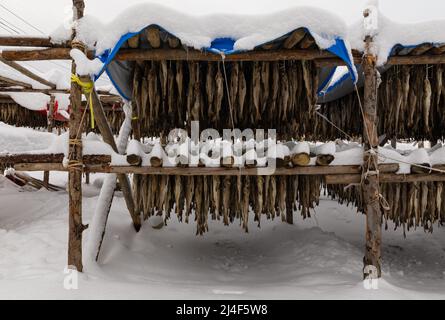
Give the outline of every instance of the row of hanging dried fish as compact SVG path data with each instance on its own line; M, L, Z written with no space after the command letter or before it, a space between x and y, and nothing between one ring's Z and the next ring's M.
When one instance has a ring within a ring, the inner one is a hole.
M310 217L310 212L319 202L321 179L315 176L200 176L193 177L179 176L135 175L133 185L134 197L137 212L142 212L145 219L157 214L164 217L166 223L173 213L179 220L188 223L194 220L197 225L197 234L201 235L208 230L208 219L219 220L226 225L237 222L248 233L249 219L253 219L260 227L262 219L273 219L277 217L292 224L294 212L300 211L304 219Z
M30 110L19 105L11 103L0 104L0 121L5 123L11 125L22 127L41 128L47 128L47 119L45 115L35 111Z
M385 134L389 138L424 140L436 140L445 138L445 90L445 65L423 66L395 66L382 74L378 97L378 130L381 135ZM323 105L320 112L329 118L332 122L352 136L358 136L362 134L362 119L357 95L355 92L343 98ZM343 134L329 124L322 120L317 123L316 133L318 137L337 137Z
M399 183L381 184L381 193L386 201L385 205L386 209L382 211L386 228L388 228L388 221L393 222L395 229L402 227L404 232L418 227L422 227L427 231L432 232L435 224L441 226L445 224L445 190L443 182L418 182L414 183ZM328 185L327 189L330 197L338 200L340 204L351 205L357 207L359 212L364 212L360 189L356 187L349 187L345 190L344 186L339 186Z
M198 62L171 61L148 61L140 63L135 63L133 81L133 96L134 116L138 118L141 135L147 137L165 135L173 128L190 128L190 121L200 121L200 128L212 128L219 130L237 128L241 129L250 128L276 129L280 138L296 138L310 135L313 131L317 84L317 73L315 65L311 62L301 61L261 62Z

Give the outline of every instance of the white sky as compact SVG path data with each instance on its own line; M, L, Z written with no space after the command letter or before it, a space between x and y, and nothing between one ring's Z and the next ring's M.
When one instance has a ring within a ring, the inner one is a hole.
M247 14L266 13L285 9L290 6L307 5L322 7L337 14L348 22L352 22L360 18L366 0L149 0L86 0L86 13L95 15L105 22L112 19L124 9L132 5L145 2L153 2L160 3L190 14L204 14L221 12L228 13L240 13ZM0 0L0 4L4 5L46 33L50 33L70 15L71 0ZM445 0L380 0L380 8L383 13L394 20L402 22L415 22L436 19L445 19ZM29 34L38 34L36 31L0 7L0 27L5 20ZM4 29L0 28L0 34L9 34Z

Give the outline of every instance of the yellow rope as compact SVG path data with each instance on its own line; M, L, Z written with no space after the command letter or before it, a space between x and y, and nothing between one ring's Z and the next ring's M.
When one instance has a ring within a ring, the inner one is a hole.
M93 98L94 82L90 80L86 82L81 80L77 75L72 74L71 77L71 82L78 84L82 89L82 90L85 95L89 95L89 104L91 120L91 128L94 129L95 127L95 122L93 106Z

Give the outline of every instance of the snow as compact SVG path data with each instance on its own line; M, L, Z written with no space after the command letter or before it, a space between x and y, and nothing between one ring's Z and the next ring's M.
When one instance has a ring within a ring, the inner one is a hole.
M315 154L318 155L335 155L336 151L336 146L335 142L330 142L323 144L316 147L315 150Z
M270 14L251 15L219 14L196 16L185 14L159 4L145 3L133 6L125 10L110 23L104 24L88 14L80 21L77 27L79 39L91 47L96 49L98 54L113 47L123 35L132 32L138 32L150 25L155 24L160 26L176 36L186 45L198 49L209 47L214 39L226 37L236 39L234 50L251 50L256 46L278 38L300 27L308 28L319 46L324 49L334 45L336 37L345 38L347 31L346 25L341 18L320 8L301 6Z
M98 58L91 60L81 51L78 49L73 49L70 51L70 55L75 62L76 64L76 71L78 75L83 76L94 76L94 75L99 73L102 68L103 64Z
M18 93L8 93L8 94L17 104L30 110L38 111L39 110L46 110L47 108L47 104L49 104L50 100L50 96L40 93L25 93L27 94L16 92Z
M415 23L400 23L393 21L379 12L378 19L379 29L373 40L378 59L377 64L381 65L385 64L392 50L396 45L409 46L416 46L425 43L432 43L441 44L445 43L445 20L439 20ZM348 38L353 49L364 51L364 41L365 32L362 20L350 26Z
M0 154L5 153L16 153L27 152L32 150L37 151L43 151L47 149L54 141L55 135L45 132L41 132L28 128L20 128L11 126L4 123L0 121Z
M7 299L225 299L445 299L445 234L443 228L436 228L432 235L419 230L407 233L407 239L403 238L402 231L383 230L382 254L383 262L383 278L379 282L379 290L365 290L362 281L365 217L346 207L324 198L312 214L314 218L303 221L297 214L294 225L283 224L279 219L264 221L260 230L252 220L248 235L236 224L226 227L220 222L210 222L210 232L203 237L195 237L195 224L178 223L176 217L160 230L153 229L147 221L139 233L135 233L121 194L117 193L112 207L100 258L99 265L85 260L85 273L79 276L79 290L65 290L63 286L67 247L68 197L65 192L21 192L5 183L0 175L0 200L2 204L0 230L0 298ZM84 223L91 223L93 211L98 201L99 190L92 185L84 185L83 213ZM66 174L53 173L51 183L66 185ZM84 246L89 242L91 228L84 233ZM104 176L91 175L91 179L99 179Z

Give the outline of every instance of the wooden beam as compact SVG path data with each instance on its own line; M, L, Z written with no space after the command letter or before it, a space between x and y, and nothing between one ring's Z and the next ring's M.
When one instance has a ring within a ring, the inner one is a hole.
M62 43L53 43L49 37L39 37L17 36L0 36L0 46L23 47L43 47L47 48L56 47L64 47L68 48L71 46L70 41Z
M59 94L70 94L70 90L60 89L45 89L23 88L0 88L0 93L40 93L48 95ZM123 103L123 102L121 97L116 95L111 94L107 91L102 91L97 91L100 96L101 102L105 104ZM2 98L7 98L7 96L2 96Z
M436 55L432 55L428 54L429 55L411 56L413 55L405 56L395 56L389 57L388 61L387 62L388 65L415 65L438 64L445 64L445 54Z
M408 174L382 173L379 177L379 184L403 183L424 182L445 182L445 174L436 173L426 174ZM346 174L342 175L325 175L325 183L329 185L341 185L360 184L361 180L361 174Z
M32 89L32 86L28 83L27 83L20 81L9 78L8 77L0 76L0 81L5 82L9 85L12 86L18 86L23 87L28 89ZM0 89L1 91L1 87Z
M131 166L110 166L111 157L104 155L86 155L82 158L85 165L84 170L93 173L117 173L130 174L153 175L170 175L193 176L237 176L241 175L254 176L259 174L257 168L230 168L220 167L216 168L204 167L189 167L185 168L177 167L151 167L145 166L141 167ZM0 163L6 163L15 167L24 168L26 167L27 171L42 171L41 167L50 168L54 168L49 171L65 171L66 169L60 166L64 155L49 155L46 159L44 155L26 155L26 157L20 156L11 156L8 158L0 158ZM352 176L361 174L361 166L309 166L308 167L278 168L273 172L273 175L289 176L296 175L319 175ZM379 171L387 173L394 173L398 171L398 164L384 164L379 166ZM57 159L59 161L48 161ZM24 160L28 160L25 164Z
M26 68L15 62L6 60L4 59L0 56L0 62L1 62L9 66L24 75L38 82L51 88L52 89L56 89L56 85L37 75L32 72Z
M69 228L68 251L68 266L74 266L78 272L83 272L82 251L82 233L87 228L83 225L82 218L82 160L83 156L82 135L82 86L72 81L70 93L71 108L69 126L69 138L68 147L69 153L68 157L69 161L68 180L69 202ZM73 20L74 22L83 17L85 6L83 0L73 0ZM85 46L79 42L74 43L76 36L75 29L72 30L73 47L85 52ZM71 73L77 75L77 66L73 59ZM47 49L50 50L60 50L58 49Z
M55 101L55 96L51 95L50 99L49 108L47 116L47 129L49 133L52 133L55 124L54 121ZM50 172L48 171L44 171L44 177L43 182L46 188L49 186Z
M27 50L5 50L2 52L2 56L5 60L12 61L29 61L52 60L70 60L71 58L70 54L71 48L47 48L49 49ZM86 54L92 60L95 56L93 51L87 51Z
M380 189L379 182L378 157L377 152L379 145L379 138L377 126L377 109L378 87L378 73L376 65L377 60L376 56L372 53L373 39L371 36L365 36L365 53L362 64L364 75L364 94L363 107L364 149L365 149L363 169L361 183L361 189L364 209L366 216L366 240L363 275L365 279L374 279L376 272L378 277L381 277L381 246L382 236L381 232L382 216L382 211L380 203ZM370 11L366 10L364 14L365 19L377 19L368 16Z
M217 54L197 50L169 49L155 49L151 50L137 49L123 49L118 52L115 59L121 61L137 61L152 60L156 61L161 60L175 60L198 61L221 61L221 56ZM327 51L313 50L289 49L291 50L279 50L257 51L252 51L228 55L226 57L226 61L269 61L292 60L310 60L336 57Z

